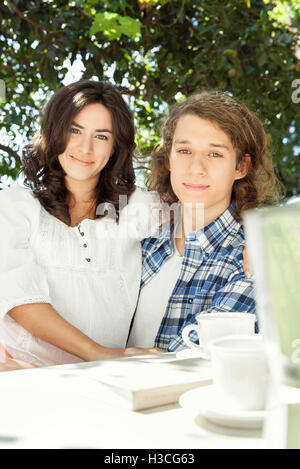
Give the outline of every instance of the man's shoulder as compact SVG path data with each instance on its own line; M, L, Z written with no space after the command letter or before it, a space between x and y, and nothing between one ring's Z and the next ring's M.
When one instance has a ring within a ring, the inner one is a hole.
M228 250L241 249L242 245L243 247L245 243L245 237L243 225L239 223L233 230L228 232L228 234L221 244L223 248L227 248Z

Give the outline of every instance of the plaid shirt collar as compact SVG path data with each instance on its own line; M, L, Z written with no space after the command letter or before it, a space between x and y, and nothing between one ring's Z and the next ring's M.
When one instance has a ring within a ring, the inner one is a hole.
M225 239L227 245L234 238L241 227L240 223L235 218L235 208L232 202L222 215L202 229L188 234L186 238L186 244L193 249L201 249L202 252L209 254L218 246L223 244ZM149 257L163 245L166 252L169 256L173 252L172 237L174 230L174 225L170 224L166 228L162 229L159 235L155 236L156 240L152 245L147 247L147 257ZM178 202L178 210L180 210L180 205Z

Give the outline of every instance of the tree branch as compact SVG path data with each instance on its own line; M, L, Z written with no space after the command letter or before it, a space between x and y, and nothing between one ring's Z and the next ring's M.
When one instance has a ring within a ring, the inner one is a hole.
M9 156L13 157L18 163L21 163L21 160L17 152L13 150L9 147L5 145L1 144L0 145L0 150L1 150L9 154Z
M47 28L42 26L38 23L37 23L26 14L22 13L10 0L6 0L7 3L10 8L14 10L17 15L37 29L44 31L53 36L60 37L66 39L67 39L65 35L61 34L62 33L52 31Z
M39 30L45 32L53 37L55 37L65 40L63 41L68 41L69 39L66 35L60 32L58 32L52 31L36 22L25 13L22 13L10 0L6 0L7 3L10 8L15 11L16 14L25 21L27 22ZM80 39L76 39L75 43L80 47L83 45L85 45L87 41Z
M123 86L117 85L115 85L115 86L121 94L124 94L138 98L142 93L141 92L138 88L135 88L131 90L128 88Z

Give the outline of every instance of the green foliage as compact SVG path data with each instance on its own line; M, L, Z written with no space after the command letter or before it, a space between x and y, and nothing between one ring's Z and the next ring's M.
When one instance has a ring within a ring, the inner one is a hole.
M299 25L300 18L299 14L300 10L300 3L296 0L277 0L275 6L269 13L269 17L274 20L279 22L284 25L291 20L295 20L295 27L299 29L300 23ZM266 4L272 3L272 0L265 0Z
M124 34L130 38L134 38L142 35L140 32L141 24L139 20L135 20L128 16L122 16L116 13L105 12L96 14L91 28L90 29L90 34L94 35L99 32L106 36L110 40L119 40L122 34Z
M299 116L300 104L292 101L292 82L300 77L299 46L299 0L230 0L117 0L106 1L90 0L39 0L5 0L0 5L0 78L6 83L6 104L0 104L0 121L6 136L6 147L19 151L15 139L17 129L27 141L36 128L36 118L43 103L62 83L67 72L64 60L68 58L72 63L79 57L85 67L81 78L105 79L112 74L111 80L118 84L134 111L138 130L137 143L146 164L149 151L158 141L162 116L168 105L199 89L218 88L227 90L244 101L257 113L264 123L274 150L274 155L278 171L291 194L300 192L300 159L296 153L299 149L300 120ZM0 148L0 175L10 172L15 176L19 163L12 154Z

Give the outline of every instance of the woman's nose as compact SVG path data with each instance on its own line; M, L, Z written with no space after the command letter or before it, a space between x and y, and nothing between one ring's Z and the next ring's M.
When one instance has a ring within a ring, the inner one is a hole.
M81 152L87 154L92 153L93 149L93 140L90 136L86 135L82 135L82 137L79 144Z

